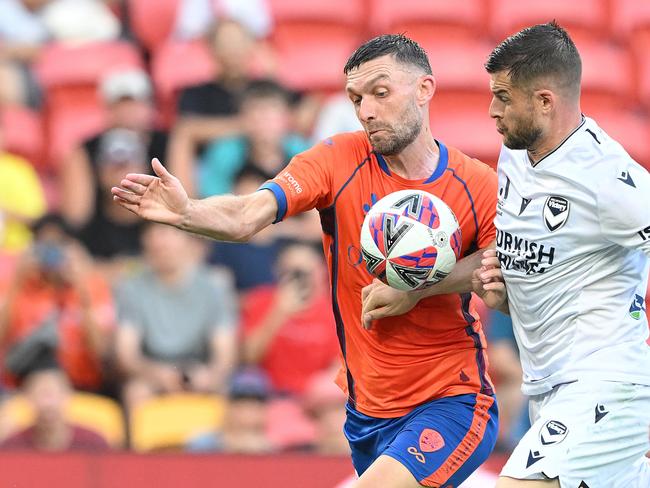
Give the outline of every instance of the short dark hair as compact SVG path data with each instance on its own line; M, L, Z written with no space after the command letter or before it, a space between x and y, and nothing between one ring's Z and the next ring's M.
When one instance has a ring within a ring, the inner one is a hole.
M240 103L254 99L269 99L267 98L279 99L290 105L291 100L290 93L285 87L273 80L264 78L251 81L243 91L240 97Z
M432 70L426 52L418 43L402 34L385 34L374 38L368 41L361 46L351 55L346 64L343 71L347 75L351 71L364 63L388 54L393 55L398 62L415 66L421 69L427 74L432 74Z
M528 27L507 38L496 47L489 56L485 66L486 71L492 74L507 70L513 85L521 87L526 87L536 80L545 77L553 77L573 93L579 93L582 68L581 58L575 45L567 32L554 21Z

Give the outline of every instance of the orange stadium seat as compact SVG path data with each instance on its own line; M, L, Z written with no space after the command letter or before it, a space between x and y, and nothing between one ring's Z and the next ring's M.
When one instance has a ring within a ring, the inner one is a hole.
M144 66L139 53L134 45L122 41L94 43L80 46L53 44L45 48L35 65L35 71L45 93L45 131L48 148L48 161L51 165L77 142L101 128L104 120L104 111L97 92L98 83L108 74L115 71Z
M582 86L583 102L591 105L602 104L610 106L630 106L634 101L634 72L632 66L632 59L629 52L610 42L584 39L577 39L576 44L582 59Z
M636 94L637 100L641 102L647 109L650 109L650 54L650 29L638 31L631 40L631 49L635 63L635 78Z
M638 29L650 29L650 2L635 0L616 0L611 2L610 29L613 36L620 39L626 39Z
M482 68L493 47L490 43L480 40L467 39L462 41L450 39L443 36L431 36L420 41L422 46L427 52L437 85L437 90L474 90L485 93L489 90L489 74Z
M43 128L41 116L38 112L16 105L12 106L6 105L0 111L0 121L2 145L9 152L20 155L31 161L34 165L38 166L43 156Z
M158 50L153 53L151 61L151 71L156 93L161 124L167 127L171 125L175 115L177 95L185 87L212 79L215 75L218 68L207 44L201 40L185 42L168 42L160 46Z
M311 444L315 441L317 433L314 424L306 415L298 402L289 398L273 400L269 405L268 418L268 427L267 434L273 445L283 450L288 450L300 448Z
M650 170L650 146L647 141L650 139L650 118L635 112L617 109L605 108L599 108L597 107L592 110L585 109L584 113L589 116L594 118L599 125L612 137L620 143L624 148L634 159L645 167Z
M498 41L527 26L539 23L544 23L555 19L573 35L596 35L601 36L607 32L608 9L607 0L583 0L579 1L553 0L492 0L490 9L491 31Z
M308 2L297 2L289 0L270 0L270 5L275 24L271 40L278 57L282 61L279 67L279 78L292 89L311 91L325 91L340 90L343 83L342 69L349 56L364 37L365 19L362 0L316 0Z
M132 30L138 40L148 51L153 52L168 40L173 29L180 4L180 0L128 0L128 8L130 24Z
M75 392L68 406L67 414L69 421L79 426L87 428L96 432L103 436L114 448L123 447L125 435L125 425L121 407L112 399L95 394ZM5 436L29 426L34 420L34 414L32 408L25 398L20 395L15 395L4 402L0 409L0 413L4 418L6 423L3 434Z
M478 159L495 168L501 145L501 138L496 130L494 121L489 117L488 111L491 97L487 89L483 94L468 92L439 92L434 96L431 108L430 119L432 132L435 138L448 145L456 147L468 155Z
M222 397L187 393L180 393L154 398L136 407L132 413L130 421L131 442L134 449L141 452L183 447L191 438L198 434L216 430L222 424L225 407L225 402Z
M483 31L486 17L487 5L484 0L468 0L461 2L451 2L447 0L370 0L369 4L370 30L373 34L386 33L403 33L419 41L422 38L426 38L430 33L455 39L461 37L474 38Z

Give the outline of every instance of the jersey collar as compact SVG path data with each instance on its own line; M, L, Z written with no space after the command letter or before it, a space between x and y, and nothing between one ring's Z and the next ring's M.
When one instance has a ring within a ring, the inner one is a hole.
M441 141L435 140L436 143L439 149L439 160L435 170L422 184L428 184L434 182L441 176L442 176L448 165L448 149ZM390 176L392 175L384 157L380 153L375 152L378 163L383 172Z

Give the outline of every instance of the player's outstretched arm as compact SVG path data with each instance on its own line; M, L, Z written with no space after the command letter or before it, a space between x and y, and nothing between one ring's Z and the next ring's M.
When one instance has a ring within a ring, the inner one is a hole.
M277 201L270 191L261 191L248 195L238 196L228 195L211 197L203 200L190 199L179 180L165 169L158 159L153 158L152 165L155 175L129 174L120 182L120 186L112 188L114 199L117 203L144 219L175 226L183 230L219 240L236 241L246 241L257 232L273 222L277 211Z

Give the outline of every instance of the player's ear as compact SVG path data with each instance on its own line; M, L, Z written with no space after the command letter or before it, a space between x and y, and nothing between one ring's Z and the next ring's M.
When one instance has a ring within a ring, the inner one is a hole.
M535 91L535 98L542 113L550 113L554 108L557 101L557 97L555 93L550 90L545 89Z
M425 75L420 78L418 87L417 100L420 105L424 105L430 101L434 94L436 89L436 83L435 78L431 75Z

